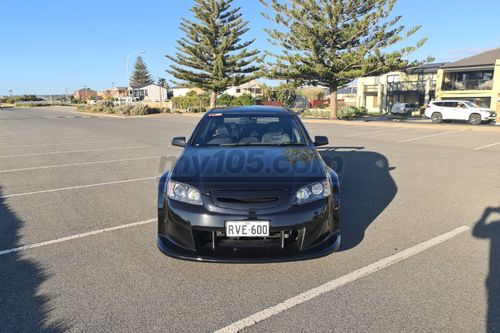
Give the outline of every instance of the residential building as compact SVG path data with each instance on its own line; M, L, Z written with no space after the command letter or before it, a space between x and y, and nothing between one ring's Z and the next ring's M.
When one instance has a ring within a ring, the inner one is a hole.
M255 80L253 80L241 85L229 87L225 92L226 93L233 96L238 97L244 94L249 94L253 96L254 98L263 96L263 87L260 83Z
M106 99L122 97L127 97L128 95L128 88L126 87L114 87L111 89L106 89L97 93L97 96L101 98L102 99Z
M435 98L437 82L437 71L446 63L432 63L416 67L409 68L405 71L390 72L379 76L364 77L357 79L357 98L356 105L367 108L369 112L389 112L395 103L411 103L422 106Z
M129 94L129 88L127 87L113 87L111 91L111 97L114 98L123 97L127 97Z
M436 99L454 99L469 100L481 106L500 111L500 48L496 48L491 50L444 65L437 73L437 78Z
M89 88L82 88L84 89L80 89L74 92L74 98L81 101L85 101L91 98L95 98L97 96L97 92Z
M202 89L198 88L194 88L182 86L176 86L172 88L173 97L183 97L187 95L190 91L194 91L198 94L201 94L205 92Z
M134 97L141 101L160 102L164 102L167 98L167 89L158 85L154 84L150 84L140 87L134 88L132 92L133 97Z
M356 106L357 98L357 86L354 82L342 87L340 87L337 91L337 101L339 105L352 106ZM327 99L329 94L326 95Z
M107 89L102 91L97 92L97 97L101 99L107 99L111 98L111 90Z
M330 101L329 97L330 95L330 90L328 87L320 86L307 86L307 85L300 88L314 88L319 89L320 93L317 100L308 101L305 97L298 95L295 102L296 107L310 107L314 108L320 106L325 106L329 105ZM337 100L338 106L356 106L357 94L357 86L355 81L350 83L337 89Z

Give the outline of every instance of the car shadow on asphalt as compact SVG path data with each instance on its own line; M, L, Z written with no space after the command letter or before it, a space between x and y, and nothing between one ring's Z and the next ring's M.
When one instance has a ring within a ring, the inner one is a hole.
M51 310L48 306L49 296L40 295L39 289L41 284L49 278L41 265L33 260L25 258L22 252L13 252L0 255L0 331L9 332L64 332L70 327L59 322L47 324ZM0 251L11 249L21 246L20 239L20 231L24 222L18 218L2 197L2 190L0 186Z
M390 204L397 192L397 186L389 172L393 169L385 156L379 153L365 150L364 147L328 147L318 150L326 164L339 174L341 194L341 221L342 243L340 251L351 249L359 244L363 239L367 228L386 208Z
M474 226L473 231L473 235L478 238L489 239L490 243L489 268L489 273L485 283L486 285L488 301L487 320L487 332L492 333L500 332L500 206L495 208L491 207L486 208L481 217Z

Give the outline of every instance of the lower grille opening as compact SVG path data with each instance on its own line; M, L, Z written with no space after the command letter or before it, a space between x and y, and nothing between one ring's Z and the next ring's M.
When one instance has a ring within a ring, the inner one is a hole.
M235 248L254 247L269 247L284 248L292 244L297 245L299 236L298 230L271 231L269 237L227 237L225 231L205 231L193 230L193 235L197 244L197 248L211 248L214 250L223 247Z

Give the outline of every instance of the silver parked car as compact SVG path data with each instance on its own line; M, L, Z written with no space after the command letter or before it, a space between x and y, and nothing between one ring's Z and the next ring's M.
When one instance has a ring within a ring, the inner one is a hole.
M412 112L417 110L418 109L416 104L408 103L397 103L392 106L391 111L392 114L399 114L410 115Z

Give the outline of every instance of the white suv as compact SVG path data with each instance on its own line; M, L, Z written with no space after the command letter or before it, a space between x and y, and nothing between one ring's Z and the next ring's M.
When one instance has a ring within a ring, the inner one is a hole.
M496 113L492 110L486 108L482 108L477 105L476 104L466 100L441 100L439 101L431 101L426 107L425 112L425 116L431 119L433 123L448 122L452 120L464 120L469 122L474 125L478 125L484 122L494 121L496 117Z

